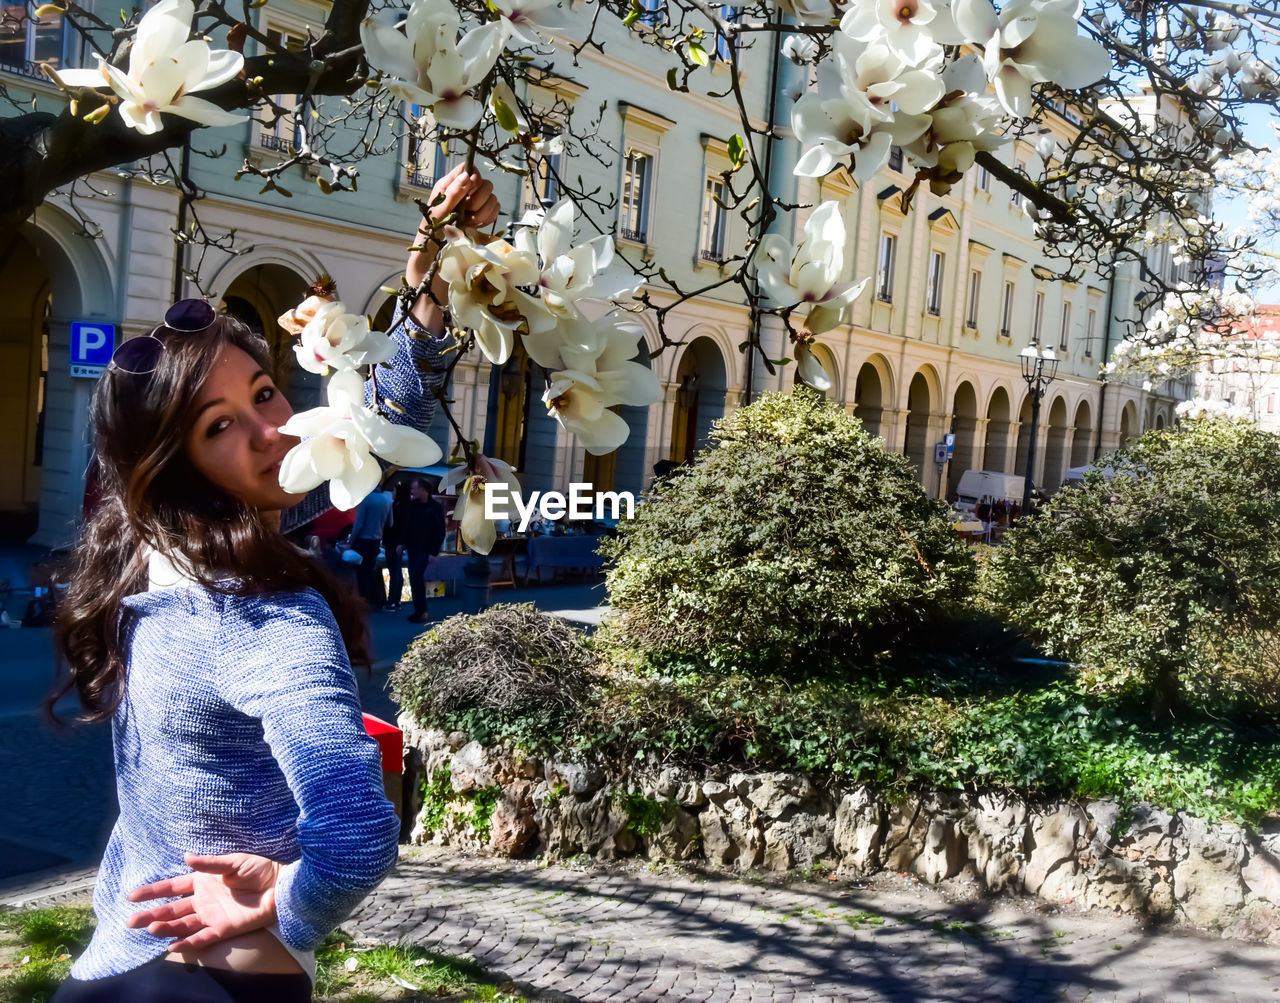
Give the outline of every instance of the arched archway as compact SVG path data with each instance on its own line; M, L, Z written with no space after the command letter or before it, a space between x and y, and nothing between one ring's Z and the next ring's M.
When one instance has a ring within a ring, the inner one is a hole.
M50 275L34 244L26 235L19 233L0 252L0 301L6 305L0 317L0 542L22 542L34 533L38 525L44 457L46 405L48 399L50 322L52 292Z
M1014 473L1025 476L1030 448L1030 440L1032 405L1030 394L1024 395L1019 411L1019 422L1014 461Z
M952 492L956 487L962 474L973 466L977 420L977 395L971 382L963 381L956 389L953 400L950 431L956 435L952 460L948 465L947 493Z
M1094 432L1093 428L1091 407L1088 401L1081 401L1077 408L1074 424L1074 437L1068 466L1074 468L1088 464L1092 457Z
M647 441L649 406L628 406L613 409L626 421L629 432L626 440L616 451L600 456L585 453L582 481L593 484L596 491L629 491L639 496L646 483L645 457ZM639 354L632 360L651 369L648 345L642 340L639 345Z
M929 381L923 371L919 371L913 376L909 386L907 403L908 411L905 430L904 453L916 469L919 478L924 481L929 444L929 424L932 413L933 399Z
M1119 433L1119 445L1122 447L1128 444L1137 434L1137 411L1135 403L1129 400L1123 407L1121 411Z
M1164 412L1158 411L1155 416L1154 427L1155 429L1160 430L1164 429L1166 424Z
M228 314L235 317L266 339L271 351L273 380L285 393L296 410L308 409L322 403L323 378L298 366L293 350L297 339L279 328L276 318L305 299L312 280L279 263L265 263L252 266L234 277L223 292L221 308Z
M1007 447L1010 429L1011 407L1008 392L1002 387L997 387L990 399L986 412L987 422L981 469L996 472L1007 472Z
M676 400L673 415L670 458L678 463L692 460L697 450L706 444L713 422L724 415L727 387L727 371L724 358L716 344L709 337L701 336L689 342L676 367Z
M15 299L4 299L6 340L24 329L29 340L24 353L27 367L27 387L17 404L26 415L23 432L9 441L21 443L22 458L12 461L21 464L35 459L33 435L39 434L39 479L24 473L22 485L24 521L15 525L15 532L33 532L31 543L52 548L69 544L82 511L91 437L89 406L96 380L71 376L71 324L77 321L113 323L109 314L117 300L108 259L104 255L103 242L83 237L81 224L52 202L44 203L35 221L24 225L8 246L0 246L6 262L2 270L6 295L14 284L21 284ZM30 495L38 496L37 525L32 527ZM49 402L40 421L41 401ZM124 333L117 330L117 343Z
M1048 410L1046 445L1041 486L1047 491L1054 491L1060 486L1065 468L1068 413L1065 399L1060 396L1055 398Z
M854 385L854 413L862 422L865 431L871 435L880 435L885 401L892 399L892 389L888 382L883 363L878 366L876 358L864 363L859 370Z

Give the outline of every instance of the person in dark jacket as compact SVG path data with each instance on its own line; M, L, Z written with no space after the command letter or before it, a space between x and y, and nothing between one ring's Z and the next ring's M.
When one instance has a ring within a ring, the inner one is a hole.
M446 532L445 516L442 506L434 499L430 485L425 478L415 477L409 482L410 501L405 512L405 522L398 538L408 554L408 570L414 610L408 618L409 622L420 624L427 623L425 579L430 559L439 554Z
M404 563L406 554L402 537L409 506L411 502L408 483L400 482L394 486L391 519L383 533L383 545L389 577L387 602L384 608L390 611L400 610L404 578Z

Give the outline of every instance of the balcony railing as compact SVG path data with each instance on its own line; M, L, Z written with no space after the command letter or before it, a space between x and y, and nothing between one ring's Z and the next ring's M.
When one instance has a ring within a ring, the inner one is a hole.
M20 62L10 62L6 61L0 62L0 71L38 80L48 80L42 71L39 62L27 60Z
M410 186L429 190L434 187L436 179L433 175L417 169L408 171L406 182Z
M725 259L723 251L714 249L707 249L705 248L700 250L699 255L702 260L718 264L723 263Z
M286 137L272 133L262 132L259 137L259 144L261 148L274 152L283 153L289 153L292 146L292 141Z
M625 227L620 229L620 235L623 239L639 243L647 243L647 232L643 230L633 230Z

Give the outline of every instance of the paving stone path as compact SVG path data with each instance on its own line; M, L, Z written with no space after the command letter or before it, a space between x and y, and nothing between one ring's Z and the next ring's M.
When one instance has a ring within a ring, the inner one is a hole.
M574 867L456 856L452 850L405 847L399 869L346 925L381 941L400 939L448 953L467 954L525 987L564 1001L806 1001L1039 1001L1044 1000L1241 1001L1280 1000L1280 950L1176 930L1143 930L1137 923L1105 914L1045 913L1011 900L951 902L936 890L894 877L867 883L746 881L734 876L639 868Z
M892 876L873 883L748 881L736 876L664 869L552 865L459 856L449 849L405 847L398 869L343 927L384 943L404 941L440 952L467 955L515 982L529 997L564 1003L651 1001L832 1003L857 1000L903 1003L1081 1000L1207 1003L1280 1000L1280 950L1171 929L1144 930L1134 921L1109 915L1038 911L1026 900L954 901L934 889ZM11 907L87 900L94 872L76 869L0 889L0 904Z

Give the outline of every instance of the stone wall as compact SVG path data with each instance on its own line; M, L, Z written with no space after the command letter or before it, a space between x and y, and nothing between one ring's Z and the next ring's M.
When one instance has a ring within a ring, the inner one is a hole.
M936 793L890 802L856 785L819 786L803 775L784 773L693 773L682 769L637 770L623 777L609 777L598 765L526 758L467 741L467 735L422 729L402 715L406 746L406 776L417 793L421 778L446 778L445 796L433 798L434 832L423 828L420 792L406 799L415 842L434 841L513 856L535 854L554 859L583 854L606 860L640 853L655 861L701 859L742 870L836 869L861 876L883 870L914 874L931 883L967 877L988 890L1031 894L1051 902L1161 917L1247 939L1280 944L1280 825L1273 823L1257 833L1236 825L1215 824L1140 802L1126 810L1111 800L1033 804L1000 794ZM483 848L474 823L476 791L497 795Z

